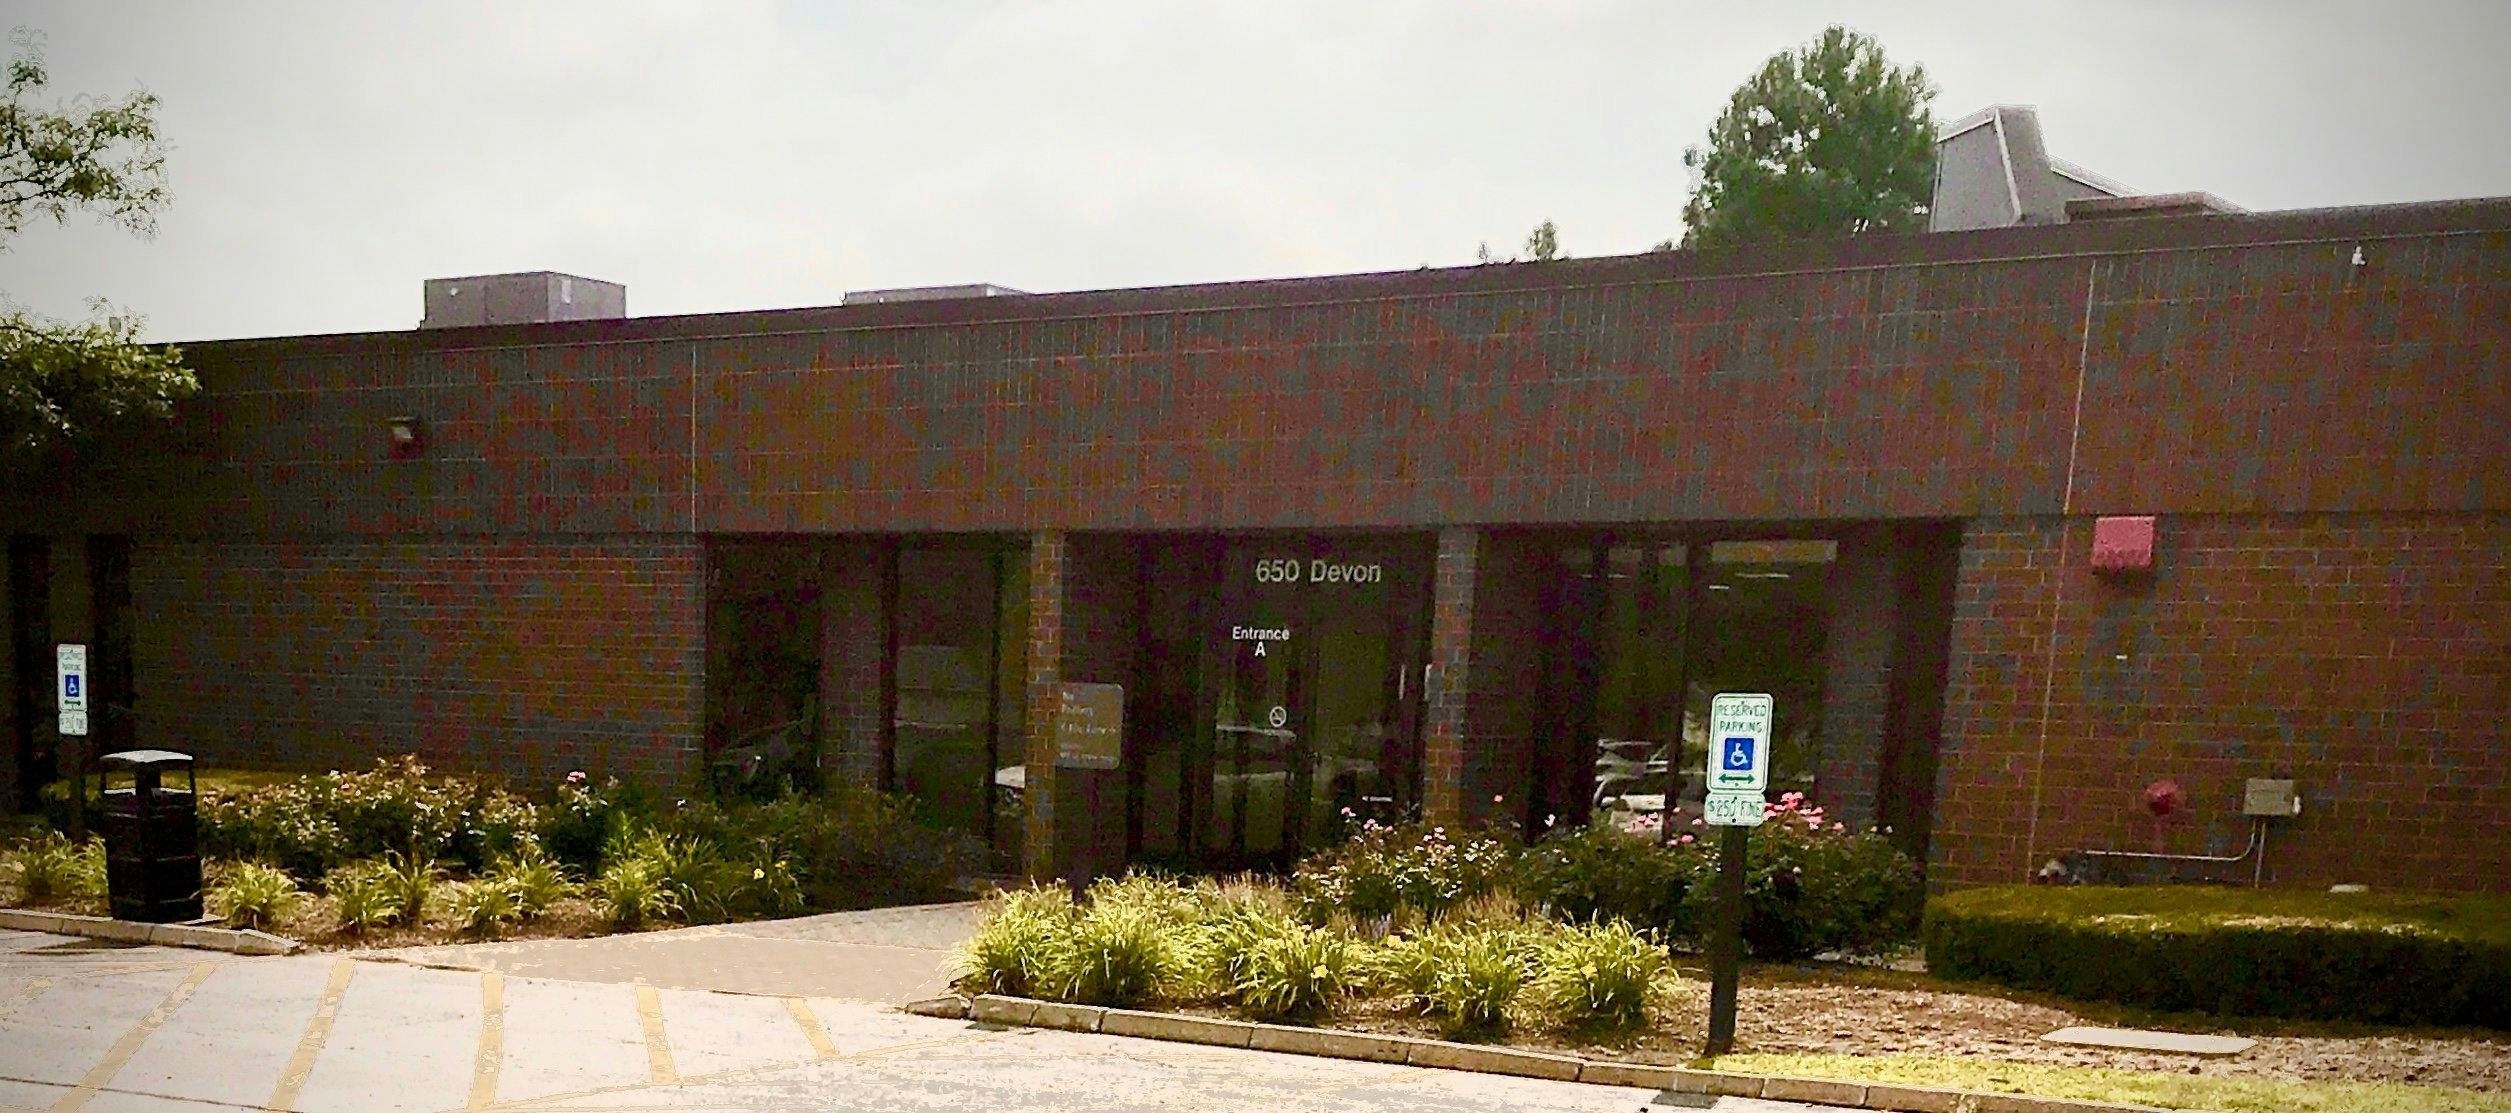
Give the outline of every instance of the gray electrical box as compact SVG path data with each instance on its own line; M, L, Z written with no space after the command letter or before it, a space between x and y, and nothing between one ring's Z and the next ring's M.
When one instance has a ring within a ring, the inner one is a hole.
M2300 814L2301 802L2294 780L2251 778L2245 784L2243 813L2253 817L2292 817Z

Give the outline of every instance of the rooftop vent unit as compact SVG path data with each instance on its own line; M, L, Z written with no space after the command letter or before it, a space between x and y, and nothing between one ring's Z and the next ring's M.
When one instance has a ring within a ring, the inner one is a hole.
M2061 223L2077 220L2235 212L2242 210L2208 194L2141 195L2131 187L2048 154L2033 107L1998 104L1950 123L1937 137L1935 179L1930 211L1930 231L1950 231Z
M1027 292L987 283L961 284L846 291L840 304L852 305L962 299L1021 295Z
M547 271L429 279L424 284L424 315L419 327L431 328L625 318L625 285Z

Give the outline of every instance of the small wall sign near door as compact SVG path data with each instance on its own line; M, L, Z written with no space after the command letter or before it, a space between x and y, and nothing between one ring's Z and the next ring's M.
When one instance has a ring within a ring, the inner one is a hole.
M88 650L85 644L59 644L57 648L58 683L56 691L59 699L59 734L66 736L86 736L89 732Z
M1059 685L1059 697L1054 719L1054 730L1057 743L1057 765L1064 768L1110 770L1120 767L1122 754L1123 688L1118 684L1066 683Z

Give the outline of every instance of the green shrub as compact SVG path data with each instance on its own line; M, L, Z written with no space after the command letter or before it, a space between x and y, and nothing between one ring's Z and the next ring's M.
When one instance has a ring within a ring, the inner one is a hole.
M862 908L957 899L962 879L981 870L987 847L967 832L928 825L913 799L853 785L837 785L814 796L787 796L761 803L694 803L656 816L655 826L669 833L708 841L723 849L726 856L762 869L776 862L787 863L804 907L821 910Z
M591 887L607 910L610 923L619 928L635 928L653 920L663 919L679 914L681 910L677 894L669 884L660 866L648 857L620 856L609 861Z
M1642 1025L1669 996L1675 978L1669 954L1651 938L1620 920L1568 926L1549 935L1542 943L1538 961L1539 971L1531 987L1534 1002L1563 1026L1574 1029L1628 1030Z
M285 870L264 863L241 862L232 864L210 888L205 903L209 912L238 927L255 928L269 924L287 915L300 902L302 895L294 878Z
M335 868L325 876L324 891L332 897L344 927L353 933L391 922L400 916L399 889L385 862L368 860Z
M1159 996L1185 982L1190 958L1184 947L1180 925L1141 905L1121 904L1089 908L1051 941L1042 988L1055 999L1095 1005L1128 1006Z
M1923 937L1930 971L1945 976L1975 978L2082 999L2114 1001L2169 1011L2511 1028L2511 897L2312 893L2203 888L2009 887L1971 890L1944 895L1928 904Z
M597 783L581 770L568 773L554 791L551 802L539 809L538 842L550 853L583 875L599 874L603 866L602 851L623 828L647 825L655 812L652 798L643 789L611 777Z
M418 924L424 920L436 886L447 877L446 872L434 858L408 855L395 851L385 854L377 875L388 896L396 921L405 924Z
M1078 914L1063 888L1025 888L990 897L985 918L975 932L957 948L953 961L956 986L971 992L1027 996L1037 994L1051 978L1051 965L1062 935L1069 931Z
M93 836L84 842L74 842L58 831L45 831L24 840L7 853L12 876L25 901L42 902L68 898L88 898L105 896L106 886L103 843Z
M1320 925L1339 912L1362 922L1392 919L1401 909L1432 916L1460 900L1506 887L1516 867L1516 851L1505 839L1486 833L1451 833L1443 826L1415 823L1385 827L1372 822L1362 824L1350 839L1299 864L1291 886L1305 920Z
M519 918L527 920L538 917L556 902L576 895L578 887L567 875L564 867L551 854L535 845L499 859L486 876L488 880L508 886L514 892Z
M488 878L449 886L446 903L448 916L458 927L477 936L492 937L502 932L508 925L520 921L524 915L517 887L510 879Z

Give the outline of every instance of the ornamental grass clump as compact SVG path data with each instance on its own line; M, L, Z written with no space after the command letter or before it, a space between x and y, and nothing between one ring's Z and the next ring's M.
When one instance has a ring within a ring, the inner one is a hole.
M1283 918L1258 927L1235 957L1235 971L1226 998L1258 1020L1306 1022L1329 1016L1355 986L1358 964L1354 959L1358 944L1341 934Z
M1563 1027L1574 1030L1625 1031L1641 1026L1670 996L1676 979L1668 952L1645 933L1617 920L1563 927L1542 940L1537 960L1538 972L1530 986L1532 1003Z
M486 878L450 886L446 902L448 916L462 930L478 937L494 937L524 917L517 886L509 879Z
M48 830L22 841L6 855L9 871L23 899L34 903L70 898L102 897L106 892L103 843L92 837L84 842L75 842L59 832Z
M1413 935L1390 935L1379 944L1370 960L1379 989L1417 1013L1437 1019L1450 1036L1487 1037L1503 1033L1511 1026L1520 993L1529 980L1540 940L1540 929L1528 925L1474 924L1443 921Z
M385 862L367 860L335 868L324 879L324 890L333 900L337 914L346 930L353 933L393 922L400 914L399 891Z
M1056 999L1092 1005L1129 1006L1164 994L1190 980L1191 961L1181 924L1140 903L1118 903L1088 907L1069 928L1051 938L1041 989Z
M243 862L231 865L210 889L205 902L208 911L237 927L258 929L285 916L299 904L303 896L294 878L282 868L255 862Z
M537 918L556 902L575 896L579 889L556 858L537 846L532 846L498 860L485 879L506 886L513 892L518 918L524 921Z
M955 984L964 991L1022 996L1037 995L1052 976L1050 967L1060 940L1079 916L1063 888L1032 888L1004 892L991 899L985 920L954 954Z
M447 878L447 873L435 859L396 851L385 854L379 875L389 894L397 923L415 925L424 920L438 884Z
M633 855L619 855L611 858L591 887L605 909L609 922L616 928L631 929L679 914L681 907L677 893L671 886L663 868L650 858Z

